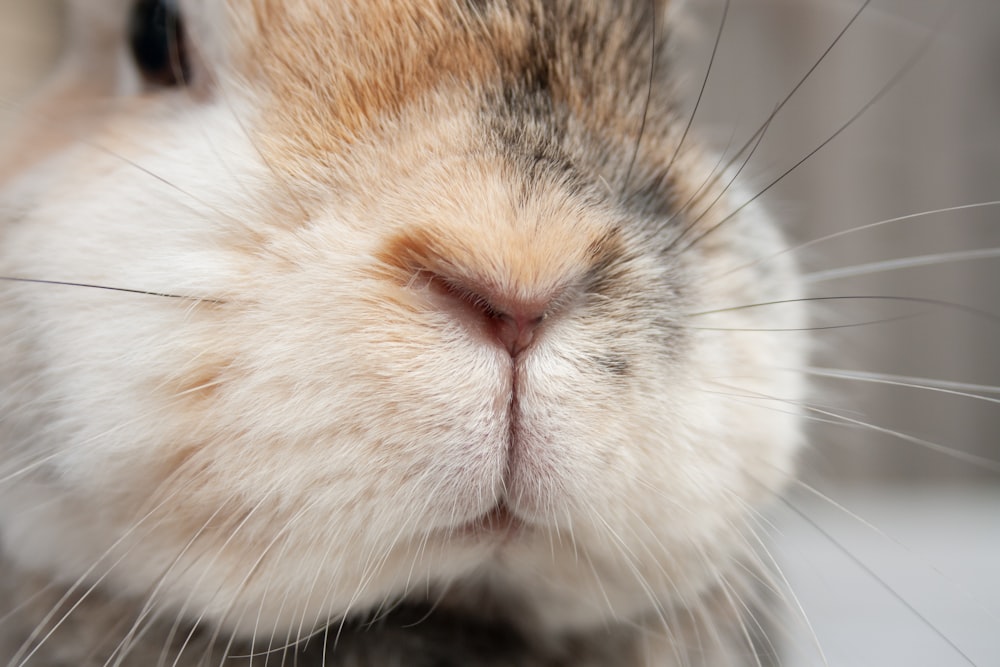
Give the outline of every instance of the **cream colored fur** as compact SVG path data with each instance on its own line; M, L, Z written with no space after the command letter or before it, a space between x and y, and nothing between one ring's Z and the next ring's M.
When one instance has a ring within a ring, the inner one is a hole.
M0 526L4 550L24 571L139 601L163 616L199 621L240 638L307 635L350 613L367 613L399 598L439 599L474 610L478 596L494 597L532 635L557 637L623 623L648 627L646 665L667 665L677 648L670 620L702 608L713 590L745 587L737 561L752 559L750 522L791 473L799 436L800 378L781 369L801 366L805 346L795 330L805 323L801 308L723 310L799 297L795 271L769 216L753 204L674 262L653 251L648 229L630 225L612 204L544 179L526 200L510 164L479 146L478 109L462 84L429 88L384 126L352 138L341 155L284 155L267 94L232 54L253 53L241 3L182 2L206 67L215 72L210 92L167 91L137 96L138 76L106 72L118 97L102 92L76 99L77 125L52 126L61 109L49 107L23 123L59 135L47 155L18 156L0 193L0 275L117 287L183 298L28 283L3 284L0 316L3 481ZM514 360L472 319L441 307L427 273L471 284L494 300L547 303L547 318L531 346ZM679 188L704 206L722 196L698 229L708 229L747 197L721 181L699 193L716 161L689 143L673 167ZM588 291L592 252L613 235L621 289L610 297ZM502 501L523 526L515 532L482 534L468 528ZM77 2L74 31L88 27L124 2ZM284 123L322 123L326 109L285 108ZM624 359L628 370L618 378L595 362L610 355ZM727 270L755 262L766 266L751 280ZM405 258L392 249L434 240ZM116 46L116 67L128 70L127 51ZM677 348L665 342L676 327Z

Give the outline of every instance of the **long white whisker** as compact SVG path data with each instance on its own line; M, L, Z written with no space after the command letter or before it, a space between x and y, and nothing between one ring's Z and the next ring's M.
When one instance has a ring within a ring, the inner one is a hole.
M857 381L931 391L946 394L970 398L991 403L1000 403L1000 399L981 395L981 393L1000 394L1000 387L996 386L946 381L926 378L859 371L813 367L805 367L801 372L820 377L853 381Z
M754 268L766 262L786 254L799 252L819 244L838 239L848 235L854 234L887 226L939 215L1000 206L1000 200L992 200L929 210L888 218L828 234L797 244L748 263L736 267L710 277L709 280L717 280L738 272Z
M986 457L976 455L907 434L903 432L879 426L878 425L831 412L815 408L806 407L807 410L845 421L885 435L889 435L895 438L947 456L994 472L1000 472L1000 462Z
M189 539L183 547L174 557L168 566L160 576L149 593L132 627L122 640L116 650L120 654L114 666L119 667L125 659L130 650L130 645L134 636L140 629L143 622L153 613L158 595L179 563L208 528L219 516L226 504L223 503L208 517ZM236 496L230 496L226 502L230 500Z
M194 594L210 571L215 563L240 532L260 509L269 501L272 491L263 495L253 507L248 510L207 564L192 587L192 593L178 612L178 617L169 634L169 639L171 642L179 629L181 619L189 606ZM181 645L171 667L178 667L183 653L193 637L196 630L203 621L208 610L201 613L192 623L192 628Z
M34 649L27 651L31 642L37 639L41 629L53 619L61 607L67 603L73 595L84 583L103 561L128 539L153 515L173 498L173 494L166 497L157 505L137 521L116 540L77 580L65 593L38 625L35 632L30 635L18 652L11 660L11 664L17 664L22 667L30 660L69 617L100 585L112 572L116 566L125 560L136 546L134 545L121 554L87 589L80 597L38 641Z
M780 579L780 586L772 586L778 590L781 598L786 604L790 601L794 604L797 617L805 624L810 640L817 651L824 667L829 667L828 658L813 624L785 572L766 543L754 529L748 524L749 532L756 544L755 552L764 555L767 560L766 566L768 573L775 575ZM733 495L734 499L742 505L747 513L747 522L751 521L776 529L771 521L737 495ZM743 567L741 563L737 560L737 565Z
M750 617L763 636L765 630L763 626L755 616L750 608L733 589L731 584L721 573L717 573L716 578L717 583L737 619L738 624L749 653L753 658L756 667L764 667L759 652L754 649L755 643L745 618Z
M239 597L249 584L251 579L258 571L261 565L270 554L272 549L281 541L285 544L279 553L283 553L288 544L288 538L296 524L310 510L319 503L319 499L315 498L308 504L298 510L272 538L250 566L244 577L236 587L229 603L229 610L219 618L209 645L212 646L217 640L233 606L237 603ZM261 604L258 608L258 620L266 598L267 591L273 578L274 570L269 578L268 585L261 597ZM225 650L223 659L224 663L236 638L234 632ZM235 625L239 625L250 608L245 606Z
M887 260L808 273L801 276L805 283L810 284L917 267L940 265L957 262L1000 258L1000 248L989 248L941 253Z

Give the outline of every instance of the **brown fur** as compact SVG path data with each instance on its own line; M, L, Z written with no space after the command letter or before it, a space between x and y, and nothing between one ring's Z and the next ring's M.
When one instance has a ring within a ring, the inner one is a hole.
M432 2L377 0L363 4L253 1L253 19L240 39L251 46L235 64L241 75L270 93L264 132L258 138L268 149L269 162L294 177L315 173L316 166L352 159L346 144L391 137L406 114L432 119L471 111L492 117L513 114L523 139L566 136L570 141L581 141L583 132L593 135L589 146L577 145L577 150L601 148L623 151L601 172L620 183L641 127L649 93L653 112L644 119L650 126L642 156L659 161L670 155L662 148L675 137L669 114L669 90L662 85L667 36L664 2L536 1L467 3L444 0ZM649 90L650 65L661 69L656 88ZM535 104L551 105L556 113L531 112ZM582 128L545 126L552 122L582 123ZM659 47L655 55L650 50L654 40Z

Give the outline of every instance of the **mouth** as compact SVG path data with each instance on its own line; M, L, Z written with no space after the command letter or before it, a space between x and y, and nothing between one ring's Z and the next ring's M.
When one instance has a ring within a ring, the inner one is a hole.
M505 501L501 500L491 510L468 522L458 527L455 532L456 535L475 539L501 539L505 541L514 537L527 528L527 525L510 510Z

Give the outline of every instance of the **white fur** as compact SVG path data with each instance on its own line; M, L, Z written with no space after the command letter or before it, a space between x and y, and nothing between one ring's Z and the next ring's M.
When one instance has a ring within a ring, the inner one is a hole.
M272 206L282 189L246 131L257 123L253 93L235 85L208 104L168 96L130 107L85 143L74 143L5 186L0 201L6 232L0 252L0 274L111 286L208 299L181 299L37 284L3 284L2 364L6 470L42 462L4 487L0 521L5 547L23 566L51 571L67 582L83 577L197 619L203 616L245 635L309 631L347 612L461 581L484 582L525 603L536 623L556 629L588 627L675 606L691 606L746 550L752 508L769 499L790 471L799 436L796 403L803 393L799 378L774 369L800 366L804 351L797 333L747 330L801 327L804 314L795 306L684 318L689 313L799 296L792 265L770 259L780 277L764 286L717 276L782 247L772 222L754 205L744 210L712 251L701 251L687 268L694 290L685 304L664 304L680 327L695 326L683 359L666 358L649 330L658 313L640 304L631 322L607 315L585 298L554 317L518 364L520 461L506 480L512 361L409 289L382 282L370 272L385 238L432 220L457 236L473 226L487 238L523 237L527 256L534 251L531 214L541 212L581 237L607 229L607 218L554 192L526 213L510 208L504 172L472 155L428 161L421 171L383 184L380 192L314 185L306 225ZM508 506L532 527L507 541L462 536L460 527L489 511L506 490ZM460 114L397 146L398 163L407 164L428 142L459 146L472 125ZM579 360L604 349L609 339L629 352L632 376L620 385ZM222 383L210 400L177 394L176 387L203 365L217 364ZM664 281L667 270L656 256L639 257L627 267L638 289ZM190 447L199 464L174 476L166 463ZM572 285L580 268L552 257L552 276ZM500 256L493 267L500 275L510 267Z

